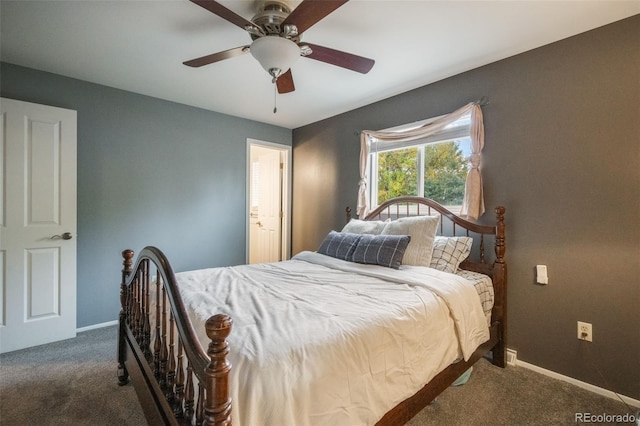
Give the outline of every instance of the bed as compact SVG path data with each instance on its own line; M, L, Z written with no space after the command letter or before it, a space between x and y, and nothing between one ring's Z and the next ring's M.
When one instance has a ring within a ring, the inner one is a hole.
M122 385L132 381L149 424L280 424L366 424L393 425L405 423L484 356L500 367L506 367L506 316L505 209L497 206L495 224L486 225L469 222L432 200L416 197L400 197L383 203L362 220L352 219L347 207L347 224L343 230L330 232L316 252L301 252L289 260L273 264L249 265L174 273L168 259L155 247L145 247L134 262L133 250L123 250L118 346L118 381ZM427 223L433 230L428 267L411 265L410 259L422 245L406 224ZM391 268L365 254L381 241L402 245L401 267L394 251ZM436 265L448 256L446 248L464 241L466 253L451 264ZM351 249L331 249L336 240L353 242ZM445 253L436 254L436 245Z

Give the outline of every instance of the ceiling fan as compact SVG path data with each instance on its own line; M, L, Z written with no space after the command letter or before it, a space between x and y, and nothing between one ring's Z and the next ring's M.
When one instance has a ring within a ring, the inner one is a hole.
M349 53L301 41L301 36L305 31L348 1L349 0L303 0L295 9L291 8L290 0L257 0L257 14L250 20L246 19L214 0L189 0L248 32L253 41L250 45L241 46L183 62L186 66L199 67L245 54L250 52L272 77L272 81L276 84L278 93L288 93L295 90L293 79L290 67L300 56L306 57L365 74L370 71L374 64L374 60Z

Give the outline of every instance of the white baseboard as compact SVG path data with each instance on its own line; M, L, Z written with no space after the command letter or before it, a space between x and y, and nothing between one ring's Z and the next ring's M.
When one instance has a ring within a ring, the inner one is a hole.
M113 321L88 326L84 327L78 328L76 330L77 333L106 327L116 325L118 324L118 319Z
M517 365L547 376L564 381L595 393L604 396L620 401L621 400L628 405L636 408L640 408L640 401L630 397L622 395L606 389L560 374L517 359Z

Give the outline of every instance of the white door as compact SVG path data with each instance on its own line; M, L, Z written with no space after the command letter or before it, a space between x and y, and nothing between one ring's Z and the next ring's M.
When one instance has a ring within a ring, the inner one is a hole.
M249 263L275 262L281 260L281 236L283 211L282 206L282 166L280 150L257 146L253 146L250 153L251 161L250 175L251 185L250 239L250 254Z
M0 353L74 337L76 333L76 180L77 135L75 111L0 98L0 169L0 299Z

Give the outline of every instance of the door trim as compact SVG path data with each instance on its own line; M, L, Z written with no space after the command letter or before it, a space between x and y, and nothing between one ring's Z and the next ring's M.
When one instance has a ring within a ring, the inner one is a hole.
M246 244L245 263L249 264L250 254L250 216L251 184L250 180L251 156L251 146L259 146L279 150L282 154L283 161L282 186L282 209L283 213L281 235L281 259L286 260L291 257L291 218L292 202L291 198L292 190L292 147L287 145L247 138L246 159L246 207L245 212Z

